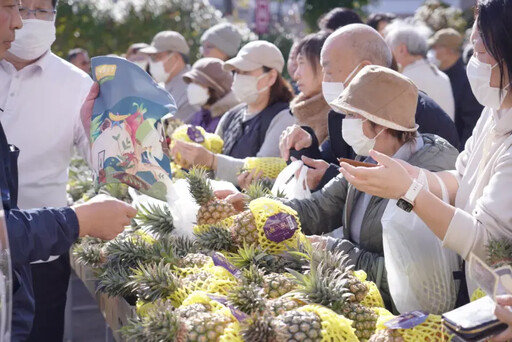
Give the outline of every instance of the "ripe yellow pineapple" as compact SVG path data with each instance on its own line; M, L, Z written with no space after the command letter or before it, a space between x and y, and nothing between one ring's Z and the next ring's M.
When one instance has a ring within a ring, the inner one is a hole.
M197 143L204 147L208 150L214 153L222 153L223 141L218 135L206 132L203 128L199 126L187 125L183 125L174 130L171 136L171 142L170 147L172 148L177 140L192 143L192 142ZM176 157L176 161L179 165L181 162L181 156L178 154Z
M220 200L215 197L211 184L210 184L206 174L207 171L203 168L192 168L187 176L190 191L195 201L199 204L200 208L197 214L197 225L212 225L218 223L227 218L236 214L236 211L232 205L224 200Z
M244 242L250 245L258 243L259 236L254 216L250 210L247 210L233 217L233 224L230 228L232 236L233 241L239 246L243 245Z
M273 299L278 298L292 291L296 288L296 283L293 278L284 274L272 273L264 276L264 289L265 293L269 298Z

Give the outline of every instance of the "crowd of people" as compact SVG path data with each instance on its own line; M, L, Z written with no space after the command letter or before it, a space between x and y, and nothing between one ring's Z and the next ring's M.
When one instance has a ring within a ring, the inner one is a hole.
M308 168L307 183L313 195L306 199L289 199L284 202L297 211L304 231L318 247L345 252L355 267L365 271L378 286L388 309L395 309L386 276L381 219L389 199L397 199L403 209L419 216L439 239L465 261L473 253L485 260L485 247L490 239L512 239L512 195L507 185L512 183L512 101L510 86L512 74L512 2L494 0L479 0L471 36L467 42L457 30L447 28L434 32L388 13L371 14L365 24L356 12L343 8L334 9L319 19L320 30L296 41L290 51L281 51L271 42L260 40L244 43L236 27L226 22L211 27L200 37L201 57L191 65L189 44L179 32L159 31L150 43L134 43L123 57L141 67L174 97L178 110L173 117L219 135L224 141L222 153L214 153L195 143L176 141L170 155L179 155L183 168L199 165L211 168L218 179L229 181L242 190L261 175L242 171L246 157L280 157L288 161L300 158ZM68 248L81 235L112 240L135 215L135 210L127 204L102 195L82 205L67 207L66 185L68 168L75 147L86 161L91 159L88 123L100 87L90 79L90 57L85 49L72 49L65 60L52 53L51 46L56 37L55 22L57 0L0 0L0 187L10 241L14 278L12 341L62 341L64 328L64 310L70 271ZM512 339L512 297L499 298L495 315L510 326L495 341ZM464 303L476 285L469 279L459 287L457 306ZM216 194L239 206L247 199L242 193L224 192ZM375 167L357 167L338 161L341 157L379 165ZM443 189L450 199L443 202ZM285 64L290 78L284 77Z

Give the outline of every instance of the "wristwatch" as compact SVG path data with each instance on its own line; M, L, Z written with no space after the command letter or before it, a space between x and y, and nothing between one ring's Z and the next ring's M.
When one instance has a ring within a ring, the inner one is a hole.
M414 203L416 198L422 189L423 185L415 180L413 180L413 182L404 196L400 198L397 202L397 206L403 210L407 212L411 212L414 206Z

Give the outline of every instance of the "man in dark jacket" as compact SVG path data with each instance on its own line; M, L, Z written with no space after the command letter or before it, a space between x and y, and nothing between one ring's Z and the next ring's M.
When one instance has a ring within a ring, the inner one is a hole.
M477 121L481 114L483 107L476 99L471 89L467 76L461 53L461 47L463 40L462 36L454 29L449 28L438 31L432 38L429 43L441 70L450 78L455 104L455 125L460 138L460 143L459 150L463 150L466 140L471 136Z
M392 55L390 49L376 30L364 25L353 24L342 28L343 32L342 37L332 39L332 43L322 49L321 60L324 71L324 96L328 103L332 102L350 82L360 69L367 65L376 65L391 67L392 63ZM329 139L319 148L317 140L312 131L308 127L291 126L281 134L280 144L281 156L287 160L291 155L304 161L310 168L308 172L308 186L314 191L319 190L338 174L337 158L344 158L355 159L355 154L351 147L344 141L341 134L343 115L331 110L328 117ZM431 99L425 93L419 92L416 114L416 119L421 133L429 133L439 135L456 147L460 145L454 124L445 112ZM335 92L326 90L325 83L343 85ZM332 34L337 35L339 30Z
M52 255L64 254L79 236L90 236L106 239L112 239L123 230L125 225L129 224L131 218L135 216L136 210L123 202L104 196L99 196L87 203L73 208L57 208L26 210L18 210L17 205L17 158L20 152L16 147L8 144L3 129L0 124L0 187L9 238L13 275L13 300L12 333L10 341L16 342L26 340L31 330L34 311L34 302L30 266L30 262L47 259ZM15 0L0 0L0 60L4 58L6 53L15 37L14 31L22 26L19 10L20 2ZM84 118L91 115L93 102L98 90L96 86L83 107Z

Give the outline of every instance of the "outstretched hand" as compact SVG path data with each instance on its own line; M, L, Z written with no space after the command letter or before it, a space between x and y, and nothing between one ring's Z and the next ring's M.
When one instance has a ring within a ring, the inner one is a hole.
M378 167L355 167L343 162L340 165L340 171L349 183L350 183L360 191L383 198L398 199L406 194L413 180L409 172L402 163L382 153L372 150L369 155L378 163Z

